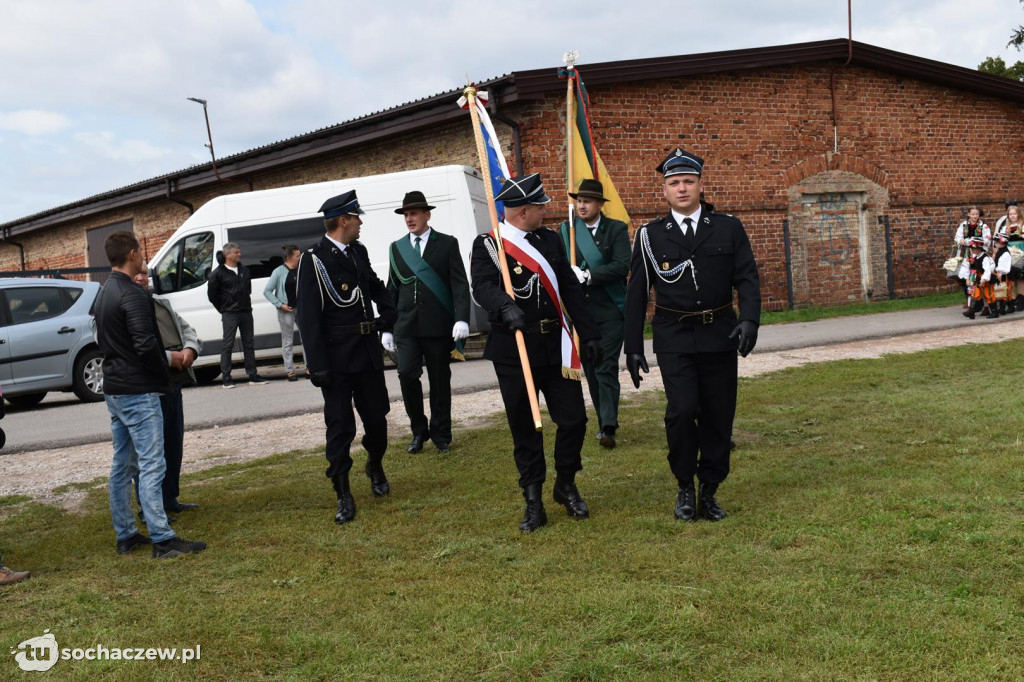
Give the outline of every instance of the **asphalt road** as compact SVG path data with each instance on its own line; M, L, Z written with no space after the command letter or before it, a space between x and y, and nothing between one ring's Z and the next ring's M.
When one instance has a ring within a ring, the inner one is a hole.
M194 429L249 422L320 411L322 406L321 392L305 380L287 383L283 366L260 367L260 373L270 380L270 384L253 386L240 381L235 389L226 390L218 383L184 390L185 428ZM995 320L965 320L957 307L819 320L815 322L767 326L761 329L755 353L777 351L940 330L969 325L993 324L1021 318L1018 313ZM109 417L104 403L83 404L70 393L51 393L36 407L21 412L10 408L0 425L7 434L7 444L0 454L71 446L110 440ZM490 362L479 359L452 365L453 392L466 393L496 387L497 382ZM392 368L385 372L389 392L393 399L401 398L396 371ZM647 358L653 365L657 362L648 342ZM237 381L245 372L237 367L233 375ZM404 419L404 412L393 411L394 418Z

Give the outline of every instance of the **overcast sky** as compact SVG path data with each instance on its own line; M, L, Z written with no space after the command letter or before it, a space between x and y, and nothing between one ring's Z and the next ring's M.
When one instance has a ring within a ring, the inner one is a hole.
M698 2L679 0L519 0L515 2L400 0L163 0L0 0L0 223L210 160L201 106L186 97L207 99L218 158L273 142L436 93L517 70L558 66L566 50L579 49L581 71L594 62L757 47L847 37L846 0L725 0ZM1002 56L1010 64L1024 57L1006 45L1012 28L1024 22L1024 10L1017 0L853 0L854 40L974 69L986 56Z

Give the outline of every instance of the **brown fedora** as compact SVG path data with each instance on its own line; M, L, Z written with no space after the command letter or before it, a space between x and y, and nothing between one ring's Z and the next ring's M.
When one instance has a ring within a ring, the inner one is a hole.
M569 192L569 196L574 199L580 196L596 199L602 201L607 201L607 198L603 196L603 186L601 182L595 179L585 179L580 182L578 191L574 193Z
M407 193L403 199L402 206L394 211L397 214L403 214L408 210L412 210L416 209L430 211L436 207L427 204L424 193L417 191L412 191Z

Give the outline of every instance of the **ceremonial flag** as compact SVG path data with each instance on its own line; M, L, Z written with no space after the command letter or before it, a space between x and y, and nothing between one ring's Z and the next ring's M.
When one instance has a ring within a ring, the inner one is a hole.
M511 174L499 145L497 136L487 113L485 105L488 99L488 94L485 90L477 93L475 101L480 121L480 126L484 141L489 163L489 170L492 186L493 196L497 196L500 192L502 187ZM504 221L503 201L494 201L499 220ZM459 108L468 109L468 99L463 95L458 101Z
M607 217L623 221L630 226L630 218L599 154L593 143L591 131L589 111L589 98L578 69L559 69L559 76L572 79L574 86L570 104L573 111L573 119L570 123L568 144L572 146L571 152L573 161L571 168L572 177L567 177L567 184L570 192L575 192L582 179L596 179L602 183L604 196L608 199L601 210Z

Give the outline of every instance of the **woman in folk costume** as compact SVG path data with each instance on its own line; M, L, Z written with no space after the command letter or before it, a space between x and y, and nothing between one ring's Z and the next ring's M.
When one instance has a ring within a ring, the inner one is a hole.
M991 304L991 318L996 318L1000 315L1004 315L1014 310L1014 295L1009 278L1012 264L1011 256L1008 246L1007 234L997 234L994 240L996 244L995 251L993 258L994 264L993 282L1002 286L998 296L994 293L995 303Z
M1008 305L1007 312L1024 311L1024 269L1021 255L1017 251L1024 253L1024 218L1019 207L1014 203L1007 208L1007 220L1004 232L1008 240L1007 244L1011 257L1011 266L1007 296L1014 302Z
M969 293L968 308L963 314L970 319L974 319L977 313L982 311L984 306L994 304L994 288L992 282L994 267L994 261L985 251L984 238L977 236L971 239L968 244L971 252L970 258L966 260L969 269L968 280ZM991 316L991 306L989 312L984 316Z
M969 277L970 273L969 264L971 257L969 245L970 240L976 237L983 238L983 248L988 249L991 242L991 230L981 219L982 215L981 210L976 206L971 206L967 208L968 215L967 219L961 222L957 229L954 240L957 250L957 255L963 258L958 275L960 282L965 294L969 295Z

